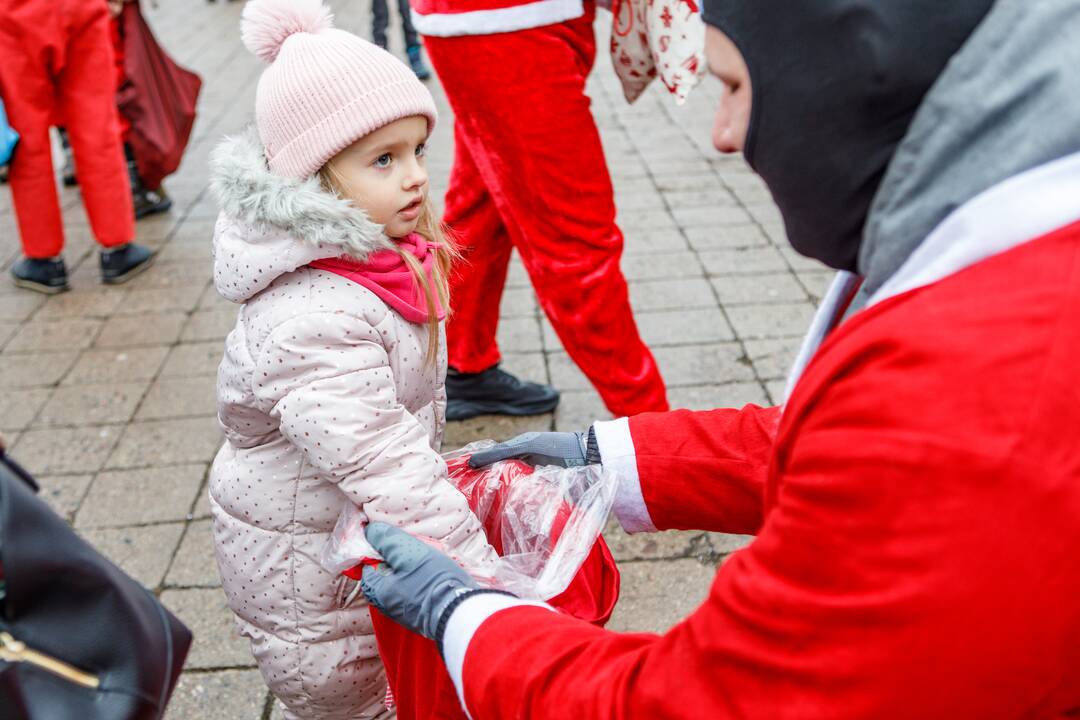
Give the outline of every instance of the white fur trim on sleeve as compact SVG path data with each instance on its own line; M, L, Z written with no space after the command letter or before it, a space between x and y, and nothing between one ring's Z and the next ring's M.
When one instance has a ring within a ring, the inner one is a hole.
M613 508L613 512L623 528L627 533L653 532L657 530L649 513L642 494L637 466L636 453L630 431L628 418L623 417L612 421L596 422L593 426L603 466L615 472L618 478L618 486Z
M454 684L463 709L467 716L471 717L465 703L463 680L463 667L468 647L475 633L484 622L497 612L515 607L533 606L553 610L550 606L544 603L523 600L509 595L490 593L481 593L465 599L452 613L447 623L442 642L445 663L449 674Z

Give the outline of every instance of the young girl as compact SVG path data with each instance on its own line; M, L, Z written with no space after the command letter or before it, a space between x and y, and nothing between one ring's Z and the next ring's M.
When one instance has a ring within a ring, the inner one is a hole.
M447 304L447 271L452 251L429 204L423 147L437 116L432 96L410 70L386 51L330 25L330 15L318 0L252 0L244 10L242 33L247 47L270 64L258 83L254 130L226 140L213 152L214 184L222 210L214 235L215 282L220 294L242 306L219 371L217 407L226 438L211 470L210 493L218 562L227 599L270 687L287 708L286 717L324 720L383 717L386 686L367 607L317 562L321 549L346 503L356 503L371 520L383 520L442 543L473 574L488 575L497 558L464 498L446 479L446 467L438 453L444 423L446 358L441 323Z

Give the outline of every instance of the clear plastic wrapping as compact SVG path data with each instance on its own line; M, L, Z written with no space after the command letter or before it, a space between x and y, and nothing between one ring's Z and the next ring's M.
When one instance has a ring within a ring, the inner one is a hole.
M449 480L463 493L487 532L488 540L500 556L493 576L476 580L526 598L551 599L566 589L595 544L608 518L615 496L617 480L614 474L598 465L565 468L550 466L534 468L524 463L512 460L502 461L481 469L470 469L467 460L473 453L494 446L493 441L481 441L444 455L449 469ZM350 504L346 507L322 553L321 563L329 572L355 574L358 566L378 559L362 533L368 519L360 508ZM439 543L429 538L419 538L444 550Z

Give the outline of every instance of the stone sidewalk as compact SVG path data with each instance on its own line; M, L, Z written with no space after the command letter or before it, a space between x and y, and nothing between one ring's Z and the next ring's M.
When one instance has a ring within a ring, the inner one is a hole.
M74 291L49 299L13 288L5 270L20 252L9 192L0 191L0 426L14 455L40 478L44 495L82 534L150 588L195 630L196 640L170 713L170 718L280 718L225 607L212 554L205 489L207 470L221 440L214 418L214 373L237 309L218 298L211 284L210 240L217 209L208 190L208 153L218 139L250 122L259 64L238 42L240 4L163 0L144 10L166 48L205 79L198 122L184 166L165 184L176 203L170 214L139 222L139 241L162 248L159 263L122 289L98 284L95 252L76 189L62 192ZM642 333L659 360L673 406L698 409L777 401L801 335L830 276L821 266L796 256L785 244L781 221L764 188L740 159L720 157L710 146L709 131L719 87L710 81L679 109L654 87L632 107L625 103L605 52L601 51L589 86L616 187L620 223L626 235L624 266ZM607 535L623 571L623 593L612 629L662 631L691 611L704 598L717 563L746 539L709 533L669 533L631 538L612 528ZM500 338L509 370L557 385L565 394L556 414L521 420L485 418L450 425L447 448L480 438L504 438L525 430L577 429L609 416L540 313L521 266L515 262L501 308ZM452 157L451 114L437 83L431 83L443 118L428 151L434 196L441 198ZM333 0L338 26L367 34L368 3ZM607 14L600 14L598 47L606 48Z

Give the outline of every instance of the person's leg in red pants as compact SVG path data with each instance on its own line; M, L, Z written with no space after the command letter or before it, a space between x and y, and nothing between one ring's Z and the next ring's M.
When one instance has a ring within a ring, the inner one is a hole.
M546 27L495 35L426 39L427 49L456 115L457 156L446 201L446 221L462 238L465 261L454 276L451 292L454 314L448 328L449 363L458 370L474 372L500 358L494 332L509 250L507 238L519 251L542 306L568 353L588 376L613 414L626 415L667 409L665 388L653 357L639 337L619 263L623 242L615 220L613 193L600 140L584 89L595 51L591 12L579 19Z
M123 246L134 238L133 211L120 140L115 99L115 81L108 9L102 0L8 0L0 10L0 91L8 105L10 122L24 136L12 165L11 180L13 198L25 255L33 260L57 257L63 250L64 237L51 156L49 127L57 116L64 118L79 167L84 203L95 238L105 249Z

